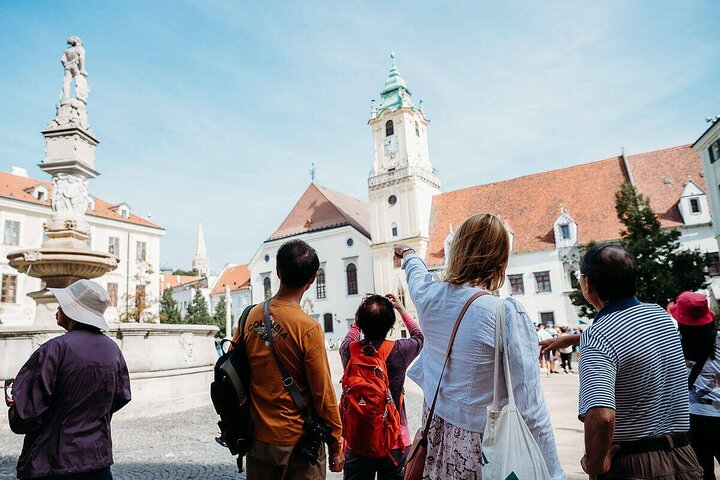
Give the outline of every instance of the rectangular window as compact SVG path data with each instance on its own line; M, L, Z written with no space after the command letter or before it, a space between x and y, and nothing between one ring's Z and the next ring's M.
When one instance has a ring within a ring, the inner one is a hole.
M523 274L517 274L515 275L509 275L508 277L511 289L511 295L524 295L525 291L524 286Z
M137 241L136 244L136 261L138 262L142 262L146 261L146 242L142 241Z
M4 238L4 245L19 245L20 222L15 221L7 220L5 221Z
M318 300L322 299L326 299L326 285L325 270L322 268L320 268L317 273L316 280L316 295Z
M401 329L401 338L407 338L407 330L403 329Z
M551 283L550 278L549 271L544 271L542 272L535 272L534 274L536 282L536 292L538 293L547 292L551 292Z
M110 236L108 240L108 253L118 256L120 255L120 240L118 237L114 237Z
M717 140L717 141L710 146L708 150L710 157L710 162L713 163L718 160L720 159L720 139Z
M551 323L554 324L554 312L541 312L540 315L540 320L543 325L546 325Z
M699 200L698 198L691 198L690 201L691 211L696 214L701 212Z
M107 283L107 289L109 297L109 307L117 307L118 303L118 283Z
M562 239L570 239L570 230L569 225L562 225L560 226L561 230Z
M5 303L16 303L17 281L17 275L10 275L2 274L2 290L0 293L0 302Z
M716 276L720 276L720 253L716 252L707 253L707 257L709 261L708 271L708 275L712 277Z

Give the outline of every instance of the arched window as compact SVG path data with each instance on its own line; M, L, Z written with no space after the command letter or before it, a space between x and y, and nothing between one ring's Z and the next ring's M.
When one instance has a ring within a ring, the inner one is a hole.
M392 121L393 120L388 120L385 125L386 136L390 136L394 134L394 125Z
M415 130L416 136L418 136L419 138L420 134L419 125L417 121L415 123Z
M265 299L268 299L272 297L271 281L269 277L265 277L263 281L264 295Z
M397 237L398 235L398 228L396 223L392 223L391 228L391 233L393 237Z
M347 285L347 289L348 295L354 295L358 293L357 272L357 266L353 263L349 263L346 268Z
M331 313L326 313L323 315L324 323L324 332L327 333L332 333L333 331L333 314Z
M322 268L318 270L316 280L316 291L317 299L326 299L326 284L324 268L323 270Z

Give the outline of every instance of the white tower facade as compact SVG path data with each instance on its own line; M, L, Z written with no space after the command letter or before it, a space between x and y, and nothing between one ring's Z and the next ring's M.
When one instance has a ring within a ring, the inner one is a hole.
M423 257L427 254L432 197L440 192L440 182L429 159L427 131L428 120L425 116L421 103L415 103L411 93L395 64L394 55L391 55L392 65L381 95L380 103L372 102L370 124L374 145L374 157L373 168L368 181L373 262L376 292L406 294L407 290L400 266L393 258L393 245L406 244L412 247ZM407 306L411 307L407 297Z
M192 268L198 270L198 275L206 277L209 273L209 261L203 233L202 224L199 224L195 251L192 262Z

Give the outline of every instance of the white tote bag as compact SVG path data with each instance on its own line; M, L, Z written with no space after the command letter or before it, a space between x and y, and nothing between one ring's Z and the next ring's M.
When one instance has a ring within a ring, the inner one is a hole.
M482 442L482 480L549 480L550 476L540 448L516 407L512 386L508 351L504 301L499 301L496 314L495 339L494 390L493 402L487 409L487 421ZM503 364L509 403L499 410L498 400L500 357L500 345L503 346Z

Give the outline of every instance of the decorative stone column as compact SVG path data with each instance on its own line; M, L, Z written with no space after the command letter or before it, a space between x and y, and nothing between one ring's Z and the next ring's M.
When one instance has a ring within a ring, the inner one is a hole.
M14 252L8 255L10 265L18 271L43 280L43 289L27 294L37 302L35 327L45 327L53 325L57 304L54 297L45 287L63 288L80 279L96 278L117 268L119 260L116 256L105 252L91 251L88 246L90 228L86 216L90 203L88 181L98 175L94 165L94 151L99 142L89 124L86 103L88 89L84 67L84 50L78 37L72 37L67 41L72 46L64 52L65 80L63 96L57 106L56 115L43 132L46 142L46 157L38 166L52 177L52 212L44 227L47 239L40 248ZM73 78L75 82L76 98L71 98L69 92L70 82Z

